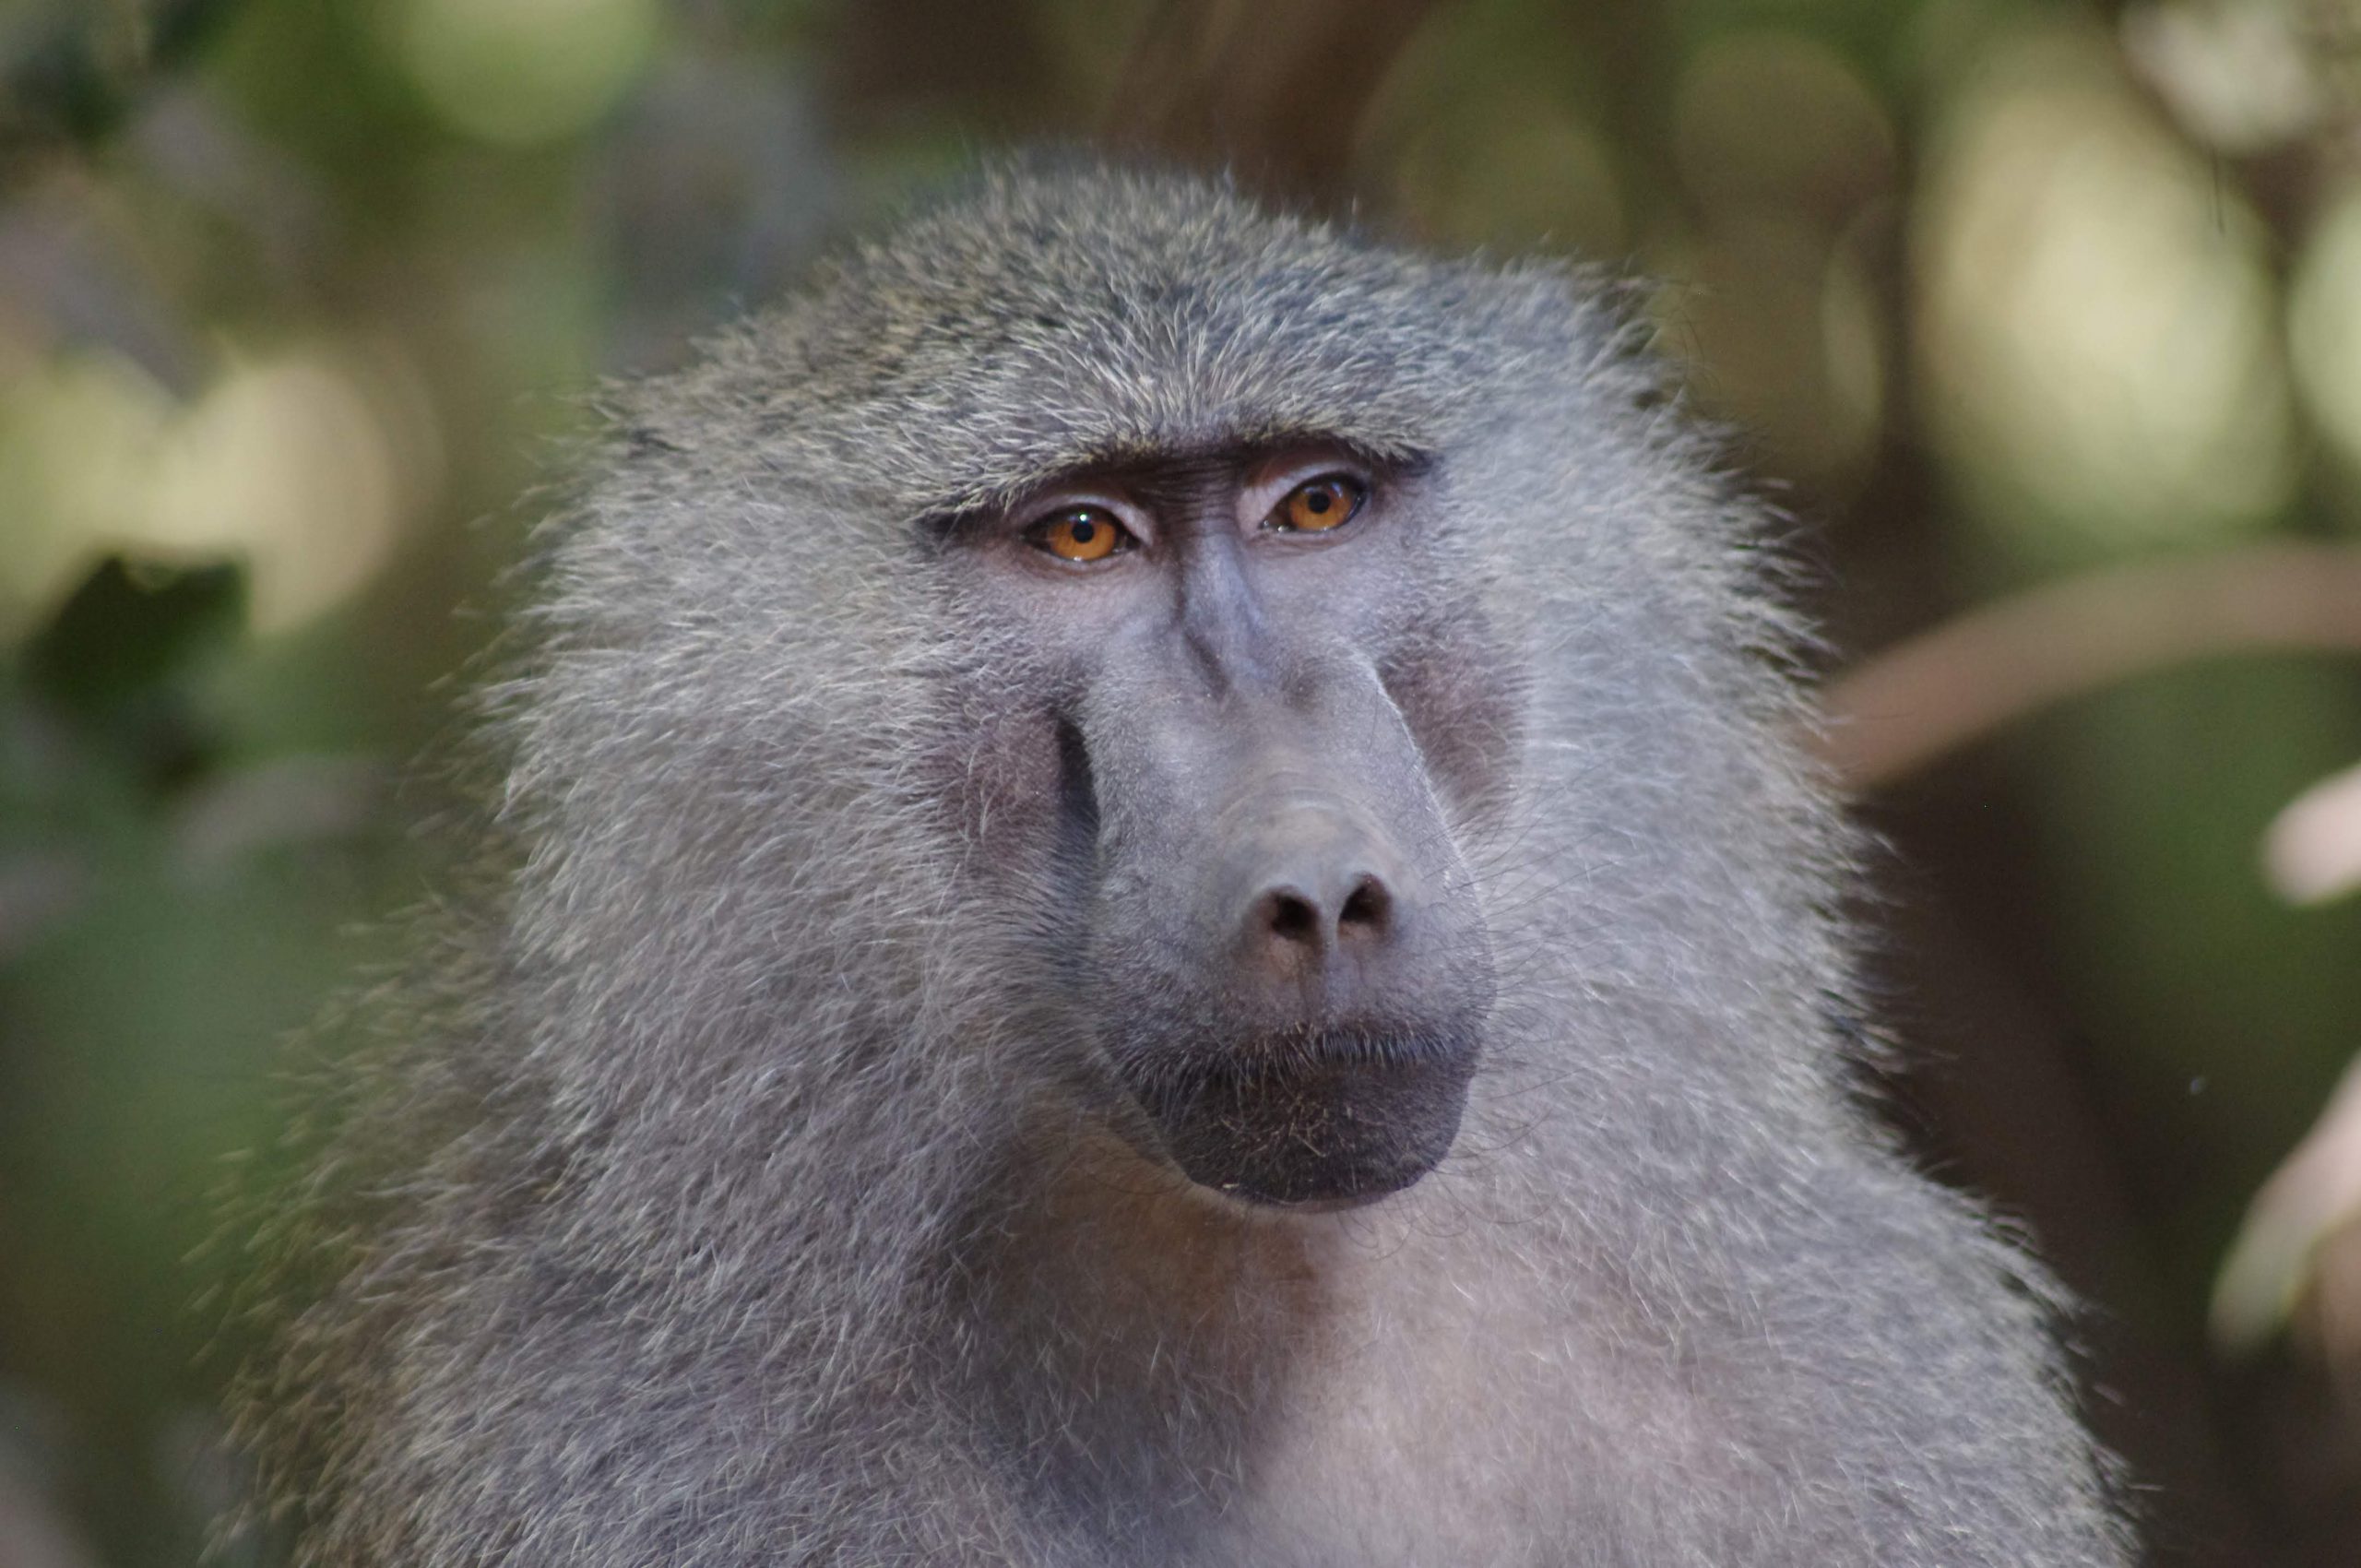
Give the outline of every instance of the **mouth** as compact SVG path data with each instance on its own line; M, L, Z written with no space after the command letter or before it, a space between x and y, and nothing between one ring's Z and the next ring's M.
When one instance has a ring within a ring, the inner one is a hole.
M1327 1031L1257 1040L1216 1053L1194 1048L1180 1062L1160 1061L1156 1071L1126 1073L1131 1091L1162 1134L1166 1154L1185 1175L1203 1187L1251 1203L1306 1210L1355 1206L1406 1189L1430 1172L1450 1149L1459 1127L1477 1052L1474 1036L1371 1035Z

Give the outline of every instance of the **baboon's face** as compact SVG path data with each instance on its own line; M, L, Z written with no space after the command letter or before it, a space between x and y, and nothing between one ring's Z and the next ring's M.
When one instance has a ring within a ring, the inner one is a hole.
M983 840L1043 869L1058 892L1040 976L1094 1044L1094 1058L1140 1111L1133 1134L1203 1186L1264 1205L1331 1204L1376 1198L1416 1182L1445 1155L1456 1135L1492 992L1490 944L1451 823L1498 785L1515 691L1475 621L1437 588L1428 479L1362 459L1341 446L1312 444L1183 457L1082 473L960 529L953 554L975 607L1026 649L1024 676L1003 671L991 736L967 763L1001 806Z

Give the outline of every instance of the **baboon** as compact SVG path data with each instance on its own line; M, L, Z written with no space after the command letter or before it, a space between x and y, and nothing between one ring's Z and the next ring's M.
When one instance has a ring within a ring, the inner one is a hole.
M776 1564L1734 1565L2039 1568L2129 1561L2109 1467L2076 1420L2040 1272L1964 1201L1915 1174L1863 1108L1845 897L1854 845L1801 748L1803 639L1762 509L1724 474L1615 301L1567 266L1438 259L1286 215L1181 174L1027 163L988 170L670 374L611 394L612 436L546 542L527 648L488 702L505 869L437 915L417 980L397 986L279 1241L287 1292L307 1291L247 1383L239 1424L306 1568Z

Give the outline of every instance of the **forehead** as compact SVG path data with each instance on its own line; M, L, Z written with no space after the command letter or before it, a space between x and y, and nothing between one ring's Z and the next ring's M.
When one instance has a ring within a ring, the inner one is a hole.
M1509 272L1420 256L1256 209L1225 191L1190 180L1089 172L1050 175L1001 174L848 256L809 295L740 347L745 354L805 371L767 401L765 428L782 441L823 444L831 461L857 460L908 505L959 511L1001 505L1064 473L1194 454L1335 443L1380 462L1403 462L1447 445L1555 362L1565 367L1584 315L1562 273L1543 267Z

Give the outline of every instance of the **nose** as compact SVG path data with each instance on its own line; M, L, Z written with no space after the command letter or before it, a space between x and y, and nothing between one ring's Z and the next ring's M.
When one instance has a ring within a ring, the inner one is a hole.
M1239 956L1248 968L1270 979L1307 980L1345 963L1366 964L1382 958L1409 914L1404 875L1383 838L1343 808L1327 802L1298 801L1266 816L1257 829L1243 835L1234 850L1237 873L1227 881L1240 891L1233 905Z
M1250 942L1266 945L1276 956L1316 960L1347 943L1367 946L1385 941L1393 920L1393 894L1374 871L1345 872L1351 886L1339 897L1334 885L1341 877L1322 877L1317 868L1308 868L1313 874L1281 878L1259 895L1249 910L1245 923Z

